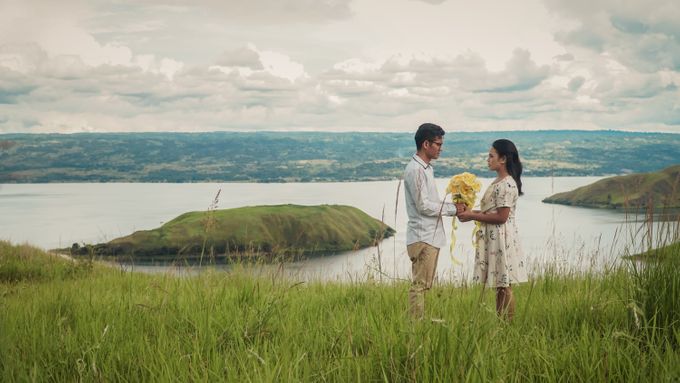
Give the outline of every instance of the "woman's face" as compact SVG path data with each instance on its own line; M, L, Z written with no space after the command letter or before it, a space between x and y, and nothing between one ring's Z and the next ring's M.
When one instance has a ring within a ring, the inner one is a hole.
M498 153L495 148L491 147L488 154L487 163L489 170L496 171L498 171L501 167L505 166L505 158L500 158Z

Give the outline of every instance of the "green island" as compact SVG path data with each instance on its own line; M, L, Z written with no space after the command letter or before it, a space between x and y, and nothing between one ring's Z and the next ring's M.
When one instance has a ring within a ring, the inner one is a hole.
M680 209L680 165L675 165L660 171L609 177L568 192L558 193L544 199L542 202L594 208L624 209L633 211L651 208L655 210L672 209Z
M629 260L602 272L561 270L557 266L514 288L518 309L511 324L497 319L492 292L475 285L457 285L440 281L427 296L427 316L443 320L412 322L406 316L408 281L377 283L375 278L345 282L305 282L283 279L280 274L262 275L250 271L257 266L248 263L234 266L229 273L210 268L192 277L127 272L94 261L64 259L33 247L0 242L0 381L236 381L352 381L595 382L604 381L667 382L680 380L680 299L679 246L664 248L671 255L641 268Z
M331 253L354 250L376 245L382 239L392 236L395 232L392 228L355 207L339 205L304 206L288 205L255 206L184 213L156 229L137 231L129 235L101 244L80 246L76 243L70 248L58 250L73 255L85 255L131 257L138 259L189 258L207 255L226 257L255 257L296 256Z
M655 262L664 261L664 257L674 256L678 256L680 253L680 242L675 242L658 248L648 250L637 254L624 256L625 260L626 259L637 261L648 262Z

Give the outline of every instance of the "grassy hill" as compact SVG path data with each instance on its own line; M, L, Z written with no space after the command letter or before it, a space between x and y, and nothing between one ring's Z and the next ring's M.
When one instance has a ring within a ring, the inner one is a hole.
M174 256L194 256L202 253L219 255L236 253L241 254L296 255L345 251L372 246L382 239L390 236L395 232L392 228L354 207L337 205L304 206L294 205L244 207L232 209L185 213L156 229L138 231L130 235L90 247L70 249L77 254L88 254L91 250L97 255Z
M653 249L637 254L626 256L623 258L641 261L655 261L664 260L664 258L673 257L678 260L680 260L680 242L670 243L670 244Z
M658 172L654 172L611 177L596 182L570 191L553 195L543 200L543 202L587 207L622 209L642 209L653 205L654 209L673 208L680 208L680 165L675 165Z

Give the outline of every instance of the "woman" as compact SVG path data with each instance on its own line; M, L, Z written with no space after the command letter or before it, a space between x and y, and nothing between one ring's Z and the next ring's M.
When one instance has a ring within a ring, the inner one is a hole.
M477 246L473 281L484 283L489 287L496 287L496 309L499 316L511 321L514 315L515 307L511 285L527 281L526 271L515 222L516 203L519 196L523 194L521 178L522 166L516 146L510 140L500 139L493 143L487 159L488 168L496 172L498 176L487 189L480 203L480 210L459 212L458 219L463 222L474 220L482 223L477 238Z

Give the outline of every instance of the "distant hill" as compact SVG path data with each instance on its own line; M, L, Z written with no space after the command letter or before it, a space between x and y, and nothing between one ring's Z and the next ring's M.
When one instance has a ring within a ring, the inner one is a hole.
M177 133L55 134L0 134L0 183L101 182L281 182L362 181L399 179L415 148L413 133L260 132L256 133L216 132L212 133ZM589 176L616 175L653 171L680 163L680 134L644 133L600 131L459 132L448 128L441 158L435 162L436 174L443 179L466 170L480 176L493 176L486 166L486 157L491 143L498 138L512 139L519 148L526 176Z
M354 207L338 205L305 206L293 205L247 207L210 211L185 213L156 229L137 231L130 235L112 240L108 243L81 247L75 245L70 249L72 253L85 255L92 251L97 255L109 256L162 257L199 256L205 247L205 254L213 253L219 255L237 254L284 255L300 255L346 251L372 246L382 239L393 235L393 229Z
M675 165L658 172L646 173L612 177L604 179L568 192L558 193L543 200L543 202L588 207L622 209L626 208L635 210L648 207L651 202L656 209L669 208L680 208L680 165Z

